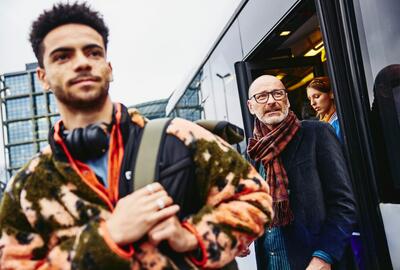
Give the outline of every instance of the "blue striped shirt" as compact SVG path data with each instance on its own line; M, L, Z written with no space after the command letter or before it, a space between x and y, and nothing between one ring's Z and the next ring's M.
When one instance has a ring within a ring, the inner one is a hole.
M268 269L273 270L290 270L289 262L285 248L284 240L281 229L278 227L273 227L275 228L270 228L266 230L264 243L263 244L264 253L266 254Z
M266 254L268 270L290 270L290 266L287 254L285 247L284 237L282 231L280 227L275 227L269 228L265 231L265 236L263 246L263 250L264 254ZM332 264L333 260L331 256L322 250L318 250L313 253L312 257L317 257L321 259L330 264ZM265 179L265 173L264 166L260 164L259 172L261 176Z

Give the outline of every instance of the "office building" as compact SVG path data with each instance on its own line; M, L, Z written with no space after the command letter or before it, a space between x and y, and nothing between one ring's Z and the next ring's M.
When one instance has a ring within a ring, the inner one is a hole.
M130 107L130 108L134 108L138 110L141 114L149 119L152 119L166 117L166 106L168 102L168 99L161 99L159 100L151 101L138 104L131 106Z
M3 140L5 160L5 167L7 176L7 180L36 153L47 144L47 138L49 129L59 118L59 114L56 107L55 98L51 92L47 92L43 90L38 80L36 73L37 63L26 64L26 71L7 73L1 76L0 94L1 106L1 118L3 129Z

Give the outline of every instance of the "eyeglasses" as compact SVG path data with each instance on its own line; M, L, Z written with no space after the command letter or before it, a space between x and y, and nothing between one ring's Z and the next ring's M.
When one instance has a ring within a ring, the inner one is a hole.
M275 101L279 101L283 99L286 95L286 89L276 89L269 92L265 91L256 94L251 97L250 98L249 100L253 98L254 98L257 103L262 104L267 103L269 99L269 96L272 95L272 96Z

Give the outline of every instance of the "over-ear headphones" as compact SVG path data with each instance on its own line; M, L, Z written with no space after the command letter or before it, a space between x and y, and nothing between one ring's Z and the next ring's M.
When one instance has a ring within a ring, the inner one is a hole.
M92 159L96 159L100 157L108 150L109 142L108 134L103 127L106 126L108 131L113 124L99 123L101 124L91 124L84 128L77 128L70 131L65 130L62 126L61 133L65 143L69 151L74 158L82 161L86 161Z

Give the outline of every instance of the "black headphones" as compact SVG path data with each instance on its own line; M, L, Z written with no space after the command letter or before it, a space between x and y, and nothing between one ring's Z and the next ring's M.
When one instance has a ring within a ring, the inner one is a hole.
M66 145L73 158L83 161L86 161L92 159L96 159L100 157L108 150L109 142L109 138L108 133L110 132L113 122L111 124L103 123L91 124L84 128L77 128L70 131L65 130L63 124L61 127L61 134ZM106 127L107 133L104 128L104 127Z

